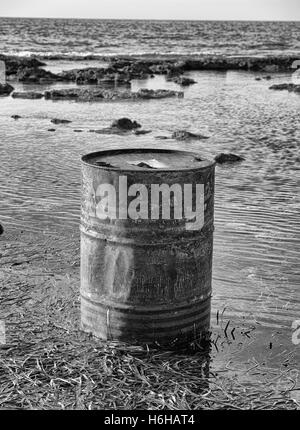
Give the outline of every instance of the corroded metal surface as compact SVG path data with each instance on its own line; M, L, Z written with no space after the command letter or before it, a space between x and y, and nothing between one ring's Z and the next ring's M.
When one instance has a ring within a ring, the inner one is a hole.
M82 329L102 339L114 339L138 343L181 344L188 340L196 338L209 329L210 315L213 238L214 193L214 163L206 161L196 161L193 165L166 169L131 168L127 169L101 165L97 165L93 162L103 155L116 154L114 150L83 157L82 170L81 268L81 319ZM117 190L120 176L126 176L129 188L132 184L145 184L148 189L153 184L204 184L204 226L199 230L186 230L186 219L153 220L149 219L136 220L130 219L100 220L97 216L97 189L100 184L112 184ZM182 157L187 153L172 151L172 156ZM126 155L134 150L126 150L117 152ZM159 151L153 150L157 159L160 155ZM199 154L191 154L197 158Z

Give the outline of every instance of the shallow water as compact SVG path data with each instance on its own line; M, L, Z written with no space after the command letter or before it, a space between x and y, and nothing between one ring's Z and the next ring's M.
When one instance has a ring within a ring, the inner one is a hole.
M102 149L121 147L171 147L196 151L203 156L210 158L221 152L232 152L247 158L244 163L228 166L218 166L216 171L215 226L213 285L213 312L225 312L227 318L235 320L243 319L265 330L278 329L286 332L285 344L291 348L291 322L300 318L299 267L300 247L299 188L300 96L292 93L271 91L267 88L273 83L287 82L291 78L286 75L273 75L273 81L255 81L256 73L232 72L196 72L190 74L198 83L186 89L184 99L173 99L130 102L81 103L64 101L26 100L0 98L1 169L0 174L0 220L6 229L20 229L52 235L79 235L80 201L80 155ZM150 135L127 137L90 134L89 129L107 127L115 118L127 116L138 121L144 128L154 130ZM210 136L210 140L183 142L155 140L155 135L168 135L178 127ZM177 84L166 82L163 76L146 81L133 82L133 90L143 87L179 89ZM54 126L50 121L52 117L72 120L71 124ZM13 113L23 116L17 121L10 118ZM25 85L25 89L38 89L32 85ZM82 129L83 133L74 133L73 129ZM54 127L56 132L47 132Z

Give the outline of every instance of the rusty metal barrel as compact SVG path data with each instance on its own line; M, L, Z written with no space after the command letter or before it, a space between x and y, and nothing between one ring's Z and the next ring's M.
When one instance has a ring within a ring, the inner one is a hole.
M133 343L166 346L179 346L198 339L209 330L210 323L214 214L214 185L215 163L201 158L197 153L167 149L122 149L97 152L83 156L82 163L81 269L81 329L103 340L115 340Z

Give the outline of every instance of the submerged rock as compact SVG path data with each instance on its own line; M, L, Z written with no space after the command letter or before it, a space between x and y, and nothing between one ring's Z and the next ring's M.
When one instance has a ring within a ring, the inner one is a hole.
M113 128L118 128L124 130L132 130L134 129L141 128L141 125L135 121L133 121L128 118L124 117L114 121L111 126Z
M12 94L12 98L29 99L40 99L44 97L44 95L43 93L33 92L15 92Z
M195 80L188 77L182 76L177 76L173 77L168 77L167 80L171 81L179 85L183 86L187 86L192 85L197 83Z
M21 118L21 116L17 115L12 115L11 118L15 120L17 120Z
M56 124L67 124L72 122L73 121L63 119L59 119L55 118L56 119L52 119L51 122L51 123Z
M14 87L7 83L3 84L0 83L0 96L2 95L7 96L11 94L14 90Z
M269 88L269 89L274 90L286 90L290 92L300 92L300 85L298 85L291 83L285 83L281 84L275 84L270 87Z
M208 139L209 137L199 134L195 134L184 130L180 130L174 132L171 137L173 139L180 140L199 139Z
M246 160L242 157L231 153L222 153L215 157L215 161L219 164L230 163L236 162L240 162Z

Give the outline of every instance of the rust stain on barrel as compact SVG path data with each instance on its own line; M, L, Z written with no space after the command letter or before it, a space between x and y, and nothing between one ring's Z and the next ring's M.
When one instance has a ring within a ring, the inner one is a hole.
M214 217L214 176L215 164L207 160L199 161L199 154L184 151L148 149L102 151L84 156L82 160L82 207L81 230L81 325L83 330L105 340L111 339L144 344L157 343L161 345L182 344L199 337L209 329L210 317ZM174 219L174 215L169 219L113 219L102 220L97 217L97 187L102 184L111 184L118 190L120 176L127 178L128 188L133 184L143 184L150 190L151 184L204 184L204 224L201 229L191 230L186 229L186 219ZM169 167L151 168L148 164L151 157L158 161L157 166L169 159ZM130 164L130 160L140 159L147 159L138 165Z

